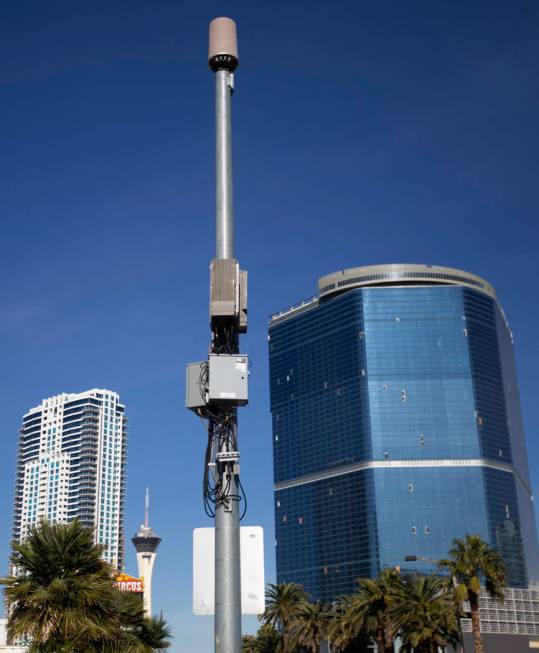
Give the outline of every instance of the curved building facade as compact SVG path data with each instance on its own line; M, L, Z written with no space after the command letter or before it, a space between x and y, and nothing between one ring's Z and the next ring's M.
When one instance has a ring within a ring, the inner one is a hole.
M404 563L405 555L433 559L445 558L454 538L477 532L500 551L507 564L509 585L523 588L539 579L539 554L516 378L511 333L493 288L484 280L462 271L426 265L388 265L348 269L319 279L319 295L271 317L269 332L271 405L273 424L277 569L277 582L299 582L315 597L327 601L353 590L355 578L375 576L381 568L398 566L407 571L430 571L429 562Z

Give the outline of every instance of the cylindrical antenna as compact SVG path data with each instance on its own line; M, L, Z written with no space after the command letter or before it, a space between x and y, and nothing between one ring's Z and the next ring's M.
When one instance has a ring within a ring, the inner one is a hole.
M230 101L233 88L233 72L239 63L235 22L229 18L221 17L211 21L209 31L209 66L216 74L216 259L234 258L234 229L233 206L232 167L231 105Z
M215 72L220 68L224 68L231 71L235 70L239 63L237 41L236 24L232 19L225 17L219 17L212 20L209 27L209 64L211 69Z
M149 489L147 486L146 490L145 501L145 527L149 529Z

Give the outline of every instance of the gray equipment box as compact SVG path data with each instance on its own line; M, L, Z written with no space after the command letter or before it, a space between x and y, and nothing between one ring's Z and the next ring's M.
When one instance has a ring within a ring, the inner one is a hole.
M224 318L234 320L239 333L247 333L247 272L240 269L236 259L213 259L210 266L210 320L214 321Z
M239 333L246 333L247 331L248 296L247 285L248 275L247 271L241 270L239 272L239 305L238 328Z
M225 317L234 318L238 316L239 292L239 265L235 259L213 259L210 266L210 318Z
M209 359L209 386L207 398L209 403L227 403L233 405L246 405L248 402L248 356L239 354L235 355L224 355L210 354Z
M192 410L196 410L205 407L207 402L206 398L208 382L208 361L189 363L186 367L186 407Z

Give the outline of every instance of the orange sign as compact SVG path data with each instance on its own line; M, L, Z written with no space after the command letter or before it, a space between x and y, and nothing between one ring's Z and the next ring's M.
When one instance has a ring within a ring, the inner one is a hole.
M144 582L142 578L137 578L130 576L126 574L119 574L116 578L116 585L120 591L129 592L142 593L144 590Z

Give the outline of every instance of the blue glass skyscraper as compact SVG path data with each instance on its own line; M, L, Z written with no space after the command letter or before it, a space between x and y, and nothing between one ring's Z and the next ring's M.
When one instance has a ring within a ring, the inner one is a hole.
M454 537L477 533L500 551L507 564L509 586L524 587L539 580L539 554L515 370L511 332L493 288L481 278L459 270L423 265L389 265L345 270L319 279L319 295L271 317L269 332L271 407L273 421L277 581L301 583L312 596L327 601L353 590L355 578L375 576L381 568L399 566L404 570L425 572L432 569L426 562L404 563L405 555L434 559L445 557Z

